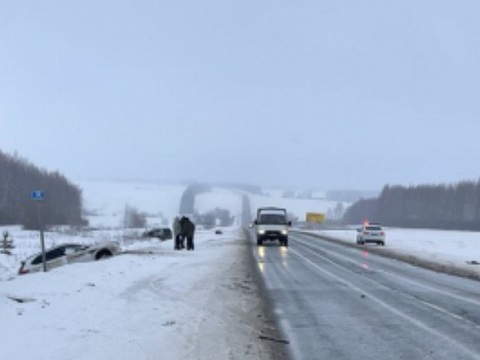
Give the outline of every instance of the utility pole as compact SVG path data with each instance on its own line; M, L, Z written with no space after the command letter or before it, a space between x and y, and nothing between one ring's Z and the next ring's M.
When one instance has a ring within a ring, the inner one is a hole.
M44 228L42 216L42 210L43 200L45 199L45 195L43 191L39 190L36 190L31 192L31 199L38 202L38 224L40 232L40 237L42 253L43 271L45 272L47 271L46 262L45 242L44 241Z

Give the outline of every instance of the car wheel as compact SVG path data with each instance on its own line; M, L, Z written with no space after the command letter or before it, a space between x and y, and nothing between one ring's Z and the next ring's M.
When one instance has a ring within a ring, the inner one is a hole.
M112 253L110 251L106 250L100 250L102 251L98 252L95 259L98 260L104 259L108 258L112 256Z

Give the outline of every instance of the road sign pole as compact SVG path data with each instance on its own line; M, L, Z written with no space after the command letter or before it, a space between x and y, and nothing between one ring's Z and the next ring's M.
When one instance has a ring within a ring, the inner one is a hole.
M45 242L44 241L44 229L42 215L42 203L45 197L44 192L40 190L36 190L31 193L31 198L36 201L38 201L38 224L40 232L40 237L42 253L43 271L45 272L47 271L46 262Z
M40 202L39 205L39 220L40 236L42 253L43 271L45 272L47 271L46 262L45 242L44 241L44 229L41 214L41 208L42 206Z
M40 233L41 240L42 252L43 270L45 272L47 271L46 262L46 254L45 250L44 235L43 228Z

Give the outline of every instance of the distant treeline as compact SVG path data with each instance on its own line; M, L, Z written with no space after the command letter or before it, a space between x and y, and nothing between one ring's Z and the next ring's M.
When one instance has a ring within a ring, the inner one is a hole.
M39 215L43 225L83 225L87 223L82 216L82 194L80 189L71 183L59 172L49 172L39 168L19 156L6 154L0 150L0 224L17 224L22 225L27 229L39 229ZM40 190L44 192L46 198L40 201L31 199L32 191ZM39 214L39 207L42 208Z
M195 199L196 195L203 194L201 193L211 192L211 187L209 184L197 183L188 186L185 190L180 200L179 214L188 215L194 214L195 210Z
M351 206L346 212L343 219L345 223L356 224L366 220L379 222L386 226L418 228L431 228L461 230L480 230L480 180L476 181L465 181L449 185L424 185L404 187L386 185L383 189L378 198L362 199Z
M199 213L195 208L195 200L196 196L205 193L213 191L211 185L203 183L197 183L188 186L182 195L180 202L179 214L183 215L187 215L198 225L202 225L206 228L211 228L217 225L220 226L232 226L236 217L227 209L221 208L221 204L213 209L204 213Z

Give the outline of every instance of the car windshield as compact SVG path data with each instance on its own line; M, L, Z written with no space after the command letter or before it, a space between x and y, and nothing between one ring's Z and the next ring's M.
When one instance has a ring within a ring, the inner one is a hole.
M262 224L286 224L286 222L285 215L281 214L261 214L260 216L259 223Z
M373 231L380 231L383 229L379 226L368 226L367 225L366 230Z

